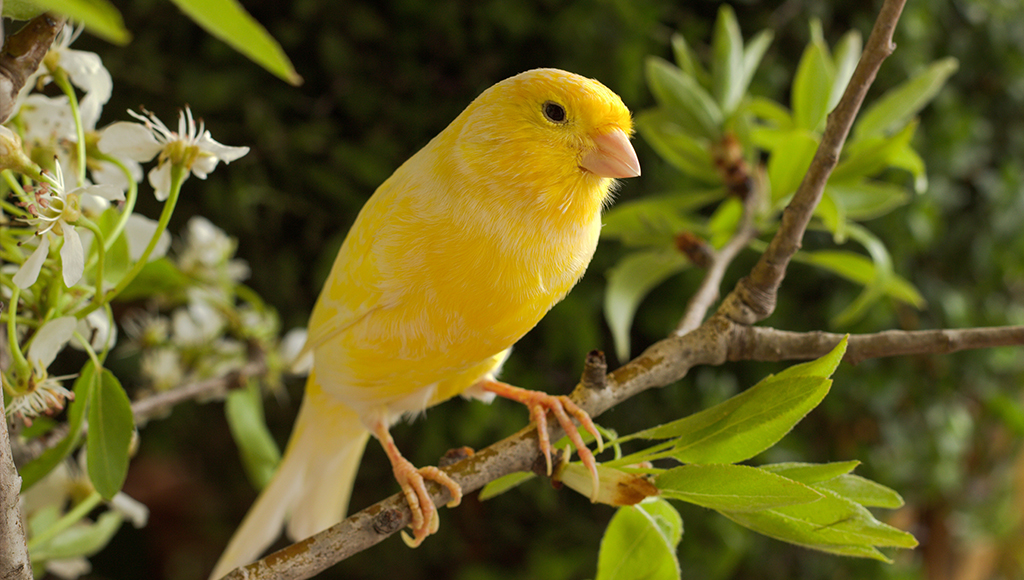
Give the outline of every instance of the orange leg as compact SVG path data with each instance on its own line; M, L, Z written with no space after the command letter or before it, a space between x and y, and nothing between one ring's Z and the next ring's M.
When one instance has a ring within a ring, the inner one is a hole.
M522 403L528 407L531 421L537 425L538 437L538 444L546 459L548 476L552 474L551 447L547 426L547 412L550 410L576 449L582 463L591 472L594 482L592 499L597 497L599 486L596 458L583 441L572 419L578 420L585 430L595 437L599 450L603 449L603 440L592 420L586 412L581 409L566 396L556 396L517 387L493 380L485 380L480 383L482 388L501 397Z
M439 527L439 515L425 485L424 480L429 479L445 487L451 492L452 500L446 505L451 508L460 504L462 496L461 487L445 473L437 467L429 466L418 469L401 454L394 442L384 422L374 425L373 433L381 443L392 465L394 475L400 486L411 510L413 537L402 531L402 538L407 545L414 548L419 546L427 536L436 532Z

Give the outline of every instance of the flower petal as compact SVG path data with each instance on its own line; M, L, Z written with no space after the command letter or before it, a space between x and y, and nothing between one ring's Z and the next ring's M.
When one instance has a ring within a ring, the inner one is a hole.
M149 182L154 191L154 195L158 201L165 201L168 197L171 184L171 163L165 162L160 164L149 172ZM187 179L187 173L183 179Z
M96 53L66 49L61 51L59 64L68 74L72 83L82 89L86 94L80 102L80 106L83 126L88 130L92 130L99 118L103 107L110 99L112 92L112 81L110 73L103 67L100 57Z
M82 188L80 193L84 193L100 197L107 200L114 201L120 201L125 199L124 191L111 185L102 184L98 185L92 185Z
M111 124L102 130L98 143L98 147L102 152L116 156L122 156L140 162L147 162L151 160L161 151L163 146L154 136L151 130L138 123L121 121Z
M39 370L45 370L54 360L57 354L61 351L72 336L78 322L75 316L65 316L51 320L39 328L28 349L27 358Z
M70 288L80 280L84 272L84 255L83 246L78 233L74 227L62 221L61 225L64 237L64 243L60 251L62 266L63 278L66 286Z
M124 232L127 237L129 249L129 258L134 261L138 260L150 242L157 228L158 222L147 217L134 213L129 216ZM150 256L149 262L164 256L169 248L171 241L171 235L165 230Z
M50 243L49 235L45 234L40 237L38 246L19 269L12 279L16 286L22 289L28 288L36 282L42 266L48 254Z

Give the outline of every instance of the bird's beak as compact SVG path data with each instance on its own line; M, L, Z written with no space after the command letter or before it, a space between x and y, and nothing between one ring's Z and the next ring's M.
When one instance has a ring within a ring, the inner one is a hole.
M641 174L640 165L635 152L626 133L617 127L610 131L601 134L593 138L596 147L585 155L580 162L580 167L599 177L614 178L625 178L636 177Z

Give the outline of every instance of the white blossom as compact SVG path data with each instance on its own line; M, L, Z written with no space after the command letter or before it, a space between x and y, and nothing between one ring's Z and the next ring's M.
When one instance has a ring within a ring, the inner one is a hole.
M94 195L110 200L124 200L124 194L120 189L106 185L90 185L66 191L64 177L58 161L57 170L50 182L41 184L33 193L32 201L26 205L26 209L33 217L26 220L30 225L36 225L39 242L35 250L14 276L13 281L19 288L26 288L35 283L49 251L52 236L59 235L65 240L60 252L63 279L68 288L74 285L82 278L85 263L83 244L74 224L81 216L81 199L84 194Z
M215 141L201 120L197 124L189 108L185 107L179 114L178 131L172 131L151 112L145 111L145 115L129 110L130 114L142 123L120 122L114 123L104 131L97 146L105 153L122 156L141 162L148 162L159 154L158 165L149 172L149 181L159 202L166 200L169 194L171 182L171 165L181 165L189 173L203 179L222 161L226 164L247 154L250 148L227 146Z

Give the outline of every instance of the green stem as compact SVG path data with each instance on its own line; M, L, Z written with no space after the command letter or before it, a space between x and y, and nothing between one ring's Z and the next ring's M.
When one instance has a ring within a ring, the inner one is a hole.
M82 215L74 224L81 225L94 233L97 250L96 277L96 287L95 302L101 307L104 303L105 298L103 290L103 276L104 272L105 256L107 248L105 242L103 233L99 226L87 218Z
M53 72L53 77L55 82L68 97L76 129L78 166L77 185L81 185L85 184L86 163L86 155L85 134L81 119L81 114L76 94L68 79L67 74L63 69L59 69Z
M0 174L11 189L22 202L29 202L30 198L13 172L9 169L5 169ZM19 207L4 200L4 207L17 208L13 210L23 216L29 216L28 212Z
M105 352L103 357L98 356L89 341L77 331L73 332L73 337L78 340L83 349L87 354L93 363L95 368L95 372L100 373L103 369L103 361L105 360L106 352Z
M169 194L162 211L155 231L152 238L139 259L132 268L108 294L105 298L107 302L111 301L128 286L147 264L149 258L167 227L179 197L182 184L189 171L182 166L176 164L171 166L171 182ZM83 318L101 305L97 300L76 314L79 319Z
M107 161L114 164L124 173L129 185L124 205L122 207L122 213L110 236L107 240L107 244L106 249L109 251L115 241L125 228L128 219L134 210L138 195L138 184L133 177L129 169L117 158L103 154L99 154L98 159Z
M81 520L86 516L101 503L102 498L98 492L93 491L88 497L79 503L72 509L46 529L40 533L35 535L28 541L27 546L30 551L39 546L45 544L70 527Z
M18 340L15 322L16 318L17 306L20 295L20 288L16 286L12 289L12 294L9 304L7 315L8 346L10 350L13 360L13 367L16 375L30 370L29 363L21 351Z

